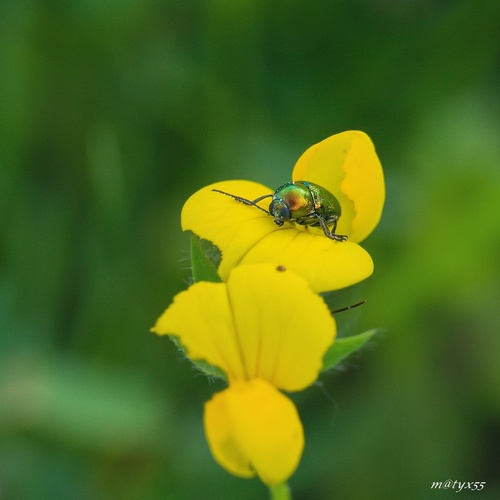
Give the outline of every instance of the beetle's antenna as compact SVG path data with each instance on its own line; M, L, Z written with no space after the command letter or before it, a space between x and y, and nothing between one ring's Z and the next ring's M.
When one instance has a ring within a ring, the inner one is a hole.
M334 314L342 312L358 307L362 305L367 301L365 300L363 300L359 302L352 305L348 306L335 310L331 311L332 314Z
M272 196L272 194L265 195L258 198L252 201L223 191L216 189L212 189L212 191L220 193L230 197L234 199L234 200L244 204L248 206L253 206L257 208L265 213L269 216L273 216L272 215L269 211L258 205L257 204L258 201L260 201L265 198L268 197Z

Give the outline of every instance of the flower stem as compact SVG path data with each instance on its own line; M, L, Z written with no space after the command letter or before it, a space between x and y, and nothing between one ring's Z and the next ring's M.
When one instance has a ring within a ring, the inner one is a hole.
M284 482L274 486L270 487L271 500L290 500L292 499L291 494L290 487L289 489L288 483Z

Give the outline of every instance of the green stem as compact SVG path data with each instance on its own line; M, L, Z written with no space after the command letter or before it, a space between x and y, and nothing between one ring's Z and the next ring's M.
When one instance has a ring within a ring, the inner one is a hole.
M289 487L288 483L284 482L274 486L270 487L271 500L292 500L291 491Z

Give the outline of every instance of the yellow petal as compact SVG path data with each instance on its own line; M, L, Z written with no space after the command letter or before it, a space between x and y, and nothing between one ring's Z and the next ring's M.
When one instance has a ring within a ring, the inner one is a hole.
M373 271L373 262L369 254L362 247L349 241L343 242L333 242L321 233L317 234L307 231L297 231L292 228L270 234L255 245L242 259L241 264L248 264L260 262L282 265L305 278L313 290L319 293L343 288L359 282L371 275Z
M219 274L223 280L227 280L229 273L235 266L245 263L255 263L262 262L285 266L304 277L316 292L330 291L352 285L370 276L373 271L373 263L368 253L352 242L337 242L325 237L320 229L301 226L286 222L280 229L275 225L272 218L257 208L239 203L230 197L213 191L215 188L251 200L272 192L268 187L248 181L225 181L208 186L193 194L184 205L181 216L182 227L211 242L219 248L222 254L222 260L218 270ZM267 210L269 203L268 198L258 204Z
M224 270L219 269L220 276L226 279L230 269L238 265L241 259L254 244L269 233L278 229L271 217L254 207L245 205L236 201L230 197L212 190L217 189L251 200L266 194L272 194L271 190L265 186L254 182L241 180L218 182L200 189L189 198L184 205L181 214L181 225L183 230L189 230L217 246L222 252ZM259 205L267 209L270 201L263 200Z
M174 301L158 320L153 331L159 334L171 334L177 336L192 360L203 360L224 370L227 374L230 382L241 379L263 378L279 388L290 391L303 389L315 381L321 368L324 354L335 338L336 325L323 299L313 292L305 280L292 272L278 270L273 266L261 264L234 268L227 283L216 283L200 282L174 297Z
M266 485L274 485L286 481L294 472L299 462L303 450L304 442L303 429L296 409L292 402L268 383L260 379L254 379L247 382L237 381L227 389L217 394L205 405L204 420L205 433L212 453L217 462L232 474L242 477L251 477L257 474Z
M279 388L289 391L300 390L310 385L315 381L322 366L323 355L335 339L336 325L323 299L312 291L306 281L298 275L287 270L281 271L272 266L261 264L237 267L231 272L227 284L237 337L244 361L246 378L263 378Z
M381 216L385 198L385 186L382 168L372 142L365 133L358 131L347 131L330 137L312 146L300 157L295 166L292 177L294 181L305 180L319 184L336 196L342 206L342 214L337 227L337 234L347 234L351 242L360 242L368 236L379 222Z
M175 296L174 301L160 317L151 331L161 335L170 334L177 336L182 344L187 350L190 357L194 360L203 360L224 370L229 378L243 378L245 374L235 333L232 314L228 299L226 285L221 283L199 282Z

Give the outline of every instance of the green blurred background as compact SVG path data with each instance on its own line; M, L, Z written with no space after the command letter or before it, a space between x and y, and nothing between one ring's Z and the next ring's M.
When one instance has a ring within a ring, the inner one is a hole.
M301 1L3 0L0 4L0 499L249 499L268 498L259 480L239 480L222 471L209 454L202 428L202 405L220 386L195 373L168 339L156 337L148 331L175 294L186 287L189 277L189 238L179 229L180 208L189 195L209 182L242 177L276 187L289 179L294 162L308 146L334 133L358 128L371 135L385 169L388 197L382 223L364 244L375 260L376 271L365 283L338 296L337 307L364 297L368 304L337 317L353 334L375 327L385 328L371 347L294 398L304 422L307 444L301 464L291 481L295 499L389 499L456 498L454 490L431 491L432 481L487 481L476 499L500 498L500 2L485 0L409 0ZM300 306L300 297L283 297L283 307Z

